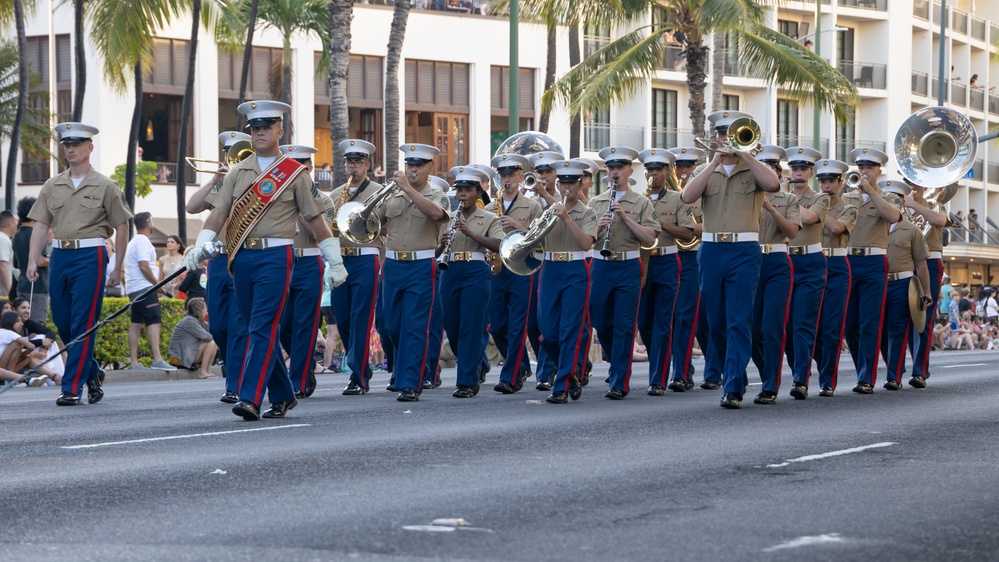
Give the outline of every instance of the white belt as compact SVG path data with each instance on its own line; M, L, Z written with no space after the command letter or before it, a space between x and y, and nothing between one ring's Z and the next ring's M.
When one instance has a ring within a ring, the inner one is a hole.
M828 257L845 257L847 254L847 248L824 248L823 253Z
M287 238L249 238L244 241L242 246L244 249L257 250L261 250L276 247L280 247L293 245L293 239Z
M654 248L650 250L650 257L657 257L671 255L678 253L678 248L674 245L669 246L662 246Z
M942 259L942 252L938 252L930 251L928 255L928 259Z
M787 244L760 244L761 249L762 253L766 254L779 253L787 253L788 249Z
M706 242L726 243L743 242L750 241L759 242L759 234L756 232L705 232L702 235L702 240Z
M379 249L374 247L341 247L341 255L344 257L355 257L367 255L379 255L380 253Z
M804 255L822 252L822 248L821 243L818 243L805 246L789 246L789 253L792 255Z
M887 277L888 281L895 281L907 279L913 277L914 273L911 271L904 271L897 273L889 273Z
M635 251L613 252L609 256L604 256L597 252L593 254L593 258L608 261L626 261L640 258L640 252L636 250Z
M591 256L589 251L579 251L575 252L545 252L543 260L550 261L565 262L583 260Z
M476 260L485 261L485 254L482 252L455 252L450 254L449 255L449 261L471 261Z
M305 257L322 256L321 251L317 248L296 248L295 252L297 257Z
M104 246L104 238L88 238L84 239L53 239L53 247L56 248L65 250L86 248Z
M882 256L887 254L886 250L882 248L872 247L847 247L847 255L852 256Z
M435 250L430 250L408 251L398 251L386 250L386 258L401 261L415 261L425 259L431 259L435 258Z

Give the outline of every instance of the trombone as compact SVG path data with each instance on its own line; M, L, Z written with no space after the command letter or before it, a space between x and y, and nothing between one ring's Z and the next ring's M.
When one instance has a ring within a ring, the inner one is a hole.
M224 175L227 173L218 170L217 168L226 165L231 168L236 164L244 160L255 152L251 142L246 140L242 140L233 144L228 150L226 156L226 163L214 160L189 157L185 157L185 160L196 172L220 175ZM199 167L198 163L205 164L213 164L216 169L205 167Z

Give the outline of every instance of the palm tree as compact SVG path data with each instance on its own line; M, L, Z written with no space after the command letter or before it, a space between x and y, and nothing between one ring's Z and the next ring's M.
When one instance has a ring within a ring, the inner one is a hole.
M244 46L241 71L240 88L237 103L241 104L246 101L246 94L250 65L252 57L253 39L257 21L258 7L258 0L251 0L246 25L246 40ZM242 114L238 114L237 119L237 129L241 129L243 125L243 118Z
M686 59L687 82L691 97L688 106L695 135L703 136L708 47L703 39L714 32L727 33L740 61L752 74L780 87L783 95L795 99L813 98L820 107L830 109L838 120L846 121L858 99L856 90L846 78L819 56L782 34L767 27L765 21L766 12L782 0L641 0L646 14L654 11L658 16L653 23L639 26L591 55L561 78L543 97L544 108L559 103L584 112L607 107L611 102L624 100L645 85L660 67L666 47L664 35L672 29L685 33L687 43L683 52Z
M0 139L11 137L16 116L20 103L20 59L16 42L0 42ZM40 107L33 103L35 97L47 100L47 92L41 91L29 92L29 102L22 121L22 132L19 136L20 149L33 157L42 158L49 155L48 141L52 138L49 123L49 115L47 107ZM40 76L36 74L30 77L29 89L33 90L41 83ZM16 170L17 162L15 158L8 161L9 169ZM14 194L5 192L6 200L12 204L14 200ZM14 187L13 182L3 185ZM4 176L0 164L0 177Z
M385 166L386 178L391 177L398 169L398 156L397 147L401 144L399 139L400 117L400 102L398 72L401 55L410 8L410 2L404 1L396 1L387 47L385 89L384 97L386 161Z
M340 185L347 180L345 168L343 164L343 153L339 147L339 142L349 136L349 110L347 98L347 83L351 42L351 24L353 13L354 0L332 0L328 2L330 35L339 39L329 43L330 122L334 151L334 185Z
M10 144L8 158L8 168L6 176L4 193L6 209L13 209L15 194L15 180L17 164L17 156L21 132L21 128L28 101L29 85L29 70L26 57L27 45L25 30L25 8L23 0L13 0L12 13L16 31L19 56L18 101L15 112L10 138ZM0 8L0 23L7 23L10 13L4 8Z
M72 115L72 121L77 122L81 121L87 79L84 35L85 31L85 25L84 0L73 0L74 8L74 32L75 38L74 55L76 75L76 89L74 96Z

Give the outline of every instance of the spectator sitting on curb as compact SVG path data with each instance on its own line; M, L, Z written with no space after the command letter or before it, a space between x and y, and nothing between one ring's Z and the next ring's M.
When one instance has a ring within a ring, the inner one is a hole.
M44 358L32 353L37 347L20 334L23 329L20 315L15 312L4 312L0 318L0 368L17 373L28 368L37 368L37 375L29 379L29 386L40 386L50 380L61 382L61 378L46 366L39 367Z
M60 354L60 350L55 332L45 325L30 319L31 314L30 303L27 298L19 297L10 302L12 309L19 314L23 324L21 334L39 348L36 352L43 360ZM64 374L65 367L62 357L58 357L46 365L60 377ZM47 352L42 356L41 351Z
M206 329L207 307L203 298L192 298L186 303L185 315L177 324L172 332L168 349L168 356L172 365L192 371L200 368L199 379L216 378L210 369L215 359L218 349L211 335Z

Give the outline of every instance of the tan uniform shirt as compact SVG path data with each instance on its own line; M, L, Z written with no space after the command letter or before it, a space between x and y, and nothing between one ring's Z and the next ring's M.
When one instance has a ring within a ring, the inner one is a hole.
M676 226L693 229L694 225L693 213L691 206L682 202L680 193L664 189L658 194L650 194L653 207L657 214L660 226ZM658 237L658 247L676 246L676 239L662 227Z
M800 208L798 198L792 193L780 191L772 194L770 201L779 214L794 224L800 226ZM786 244L788 239L779 228L777 223L770 212L762 212L759 228L759 244Z
M270 208L250 232L248 237L257 238L281 238L294 239L296 234L297 219L300 213L307 221L324 212L324 205L319 192L307 171L303 170L270 205ZM210 201L206 198L207 203L228 216L234 203L255 184L255 180L262 174L255 153L235 165L225 177L218 191Z
M545 250L555 252L567 252L588 251L592 249L592 245L585 247L580 247L575 238L569 230L564 220L556 215L554 227L545 238ZM595 239L597 232L597 216L594 209L578 201L568 212L568 215L585 234Z
M447 212L441 221L434 221L422 213L405 193L400 190L386 200L372 215L378 217L387 228L385 244L388 250L397 251L414 251L435 249L442 233L448 226L450 219ZM434 188L428 183L419 193L448 212L450 208L450 201L445 193Z
M362 203L383 186L381 184L365 180L355 191L348 196L347 202L355 202ZM357 244L341 234L339 238L342 247L346 248L369 247L381 248L384 244L383 237L379 234L372 241L364 244ZM342 185L330 192L330 197L334 204L330 219L331 225L339 209L341 196L347 185Z
M858 215L855 226L850 235L850 247L874 247L888 249L888 232L890 223L881 217L875 204L869 199L865 202L862 196L862 192L858 189L842 196L842 201L858 208ZM881 196L890 204L897 207L899 200L896 194L882 192Z
M657 234L661 231L658 216L651 201L642 195L629 189L622 192L605 191L590 200L589 205L594 211L598 218L606 212L610 206L611 194L614 193L617 201L628 217L640 225L654 229ZM610 251L615 252L636 251L641 248L642 243L627 225L620 219L615 216L610 233ZM606 230L600 236L607 236Z
M294 246L296 249L311 248L317 247L317 242L313 237L307 228L300 223L298 226L298 231L294 239ZM324 213L329 214L335 205L328 195L320 192L320 197L323 203Z
M127 222L132 216L124 202L122 192L114 181L98 172L91 167L78 188L74 189L69 169L47 180L29 214L30 219L51 227L55 239L108 238L122 224Z
M819 216L818 222L811 224L803 224L796 237L789 241L789 245L796 246L807 246L820 243L822 239L823 223L829 209L829 196L824 193L814 191L810 189L806 189L802 195L797 195L800 207L808 209Z
M702 195L702 204L704 223L704 232L757 232L759 228L765 191L757 182L755 176L746 163L740 160L735 166L731 176L727 176L721 164L715 169ZM700 172L707 164L698 167L694 175Z
M887 252L889 263L889 273L897 273L915 270L915 263L927 259L929 251L922 234L916 226L906 220L903 220L892 226L889 238L889 245Z
M537 201L518 194L507 208L507 201L503 201L503 210L502 214L509 216L525 228L529 228L531 224L536 218L542 214L543 210L541 206ZM495 199L488 208L491 211L495 209ZM507 233L510 231L505 229Z
M845 248L849 246L850 238L850 234L854 228L858 217L858 209L854 206L848 204L840 198L838 201L829 208L828 215L834 219L844 224L846 230L842 233L837 235L832 233L827 229L823 228L822 242L823 248Z
M502 226L496 215L483 209L476 208L470 216L461 218L465 223L470 231L483 237L501 239L504 235ZM461 252L485 252L487 249L459 230L456 230L450 248L450 253ZM459 209L456 213L462 213Z
M942 231L942 227L930 226L929 230L925 237L925 241L930 252L943 252Z

